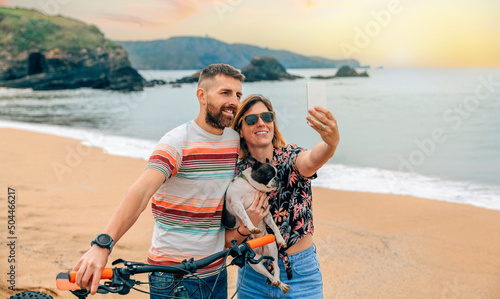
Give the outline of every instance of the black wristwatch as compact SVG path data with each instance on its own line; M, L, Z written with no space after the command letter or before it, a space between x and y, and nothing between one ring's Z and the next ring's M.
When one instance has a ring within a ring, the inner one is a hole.
M95 236L97 237L92 241L91 242L91 246L93 246L95 244L100 247L103 248L109 249L110 253L112 251L114 243L113 239L107 234L103 234L105 233Z

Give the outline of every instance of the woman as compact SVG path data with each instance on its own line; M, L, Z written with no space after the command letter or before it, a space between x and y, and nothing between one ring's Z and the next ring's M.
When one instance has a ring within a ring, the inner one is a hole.
M240 161L237 165L236 170L238 174L249 166L245 158L249 155L264 163L268 158L278 170L278 175L281 182L280 189L269 194L270 211L287 244L287 248L279 247L280 280L291 287L289 292L284 297L280 293L280 298L322 298L322 280L313 240L314 228L312 214L311 179L316 178L316 171L332 157L339 142L339 134L336 121L332 114L325 108L319 107L309 110L308 123L315 131L319 133L323 141L318 144L311 150L305 150L293 144L287 144L278 129L273 108L269 100L260 95L250 95L242 101L232 126L241 136ZM238 271L239 298L267 298L281 292L279 288L267 284L266 278L249 267ZM240 228L239 234L245 235L250 232L245 228ZM263 204L262 209L268 208Z

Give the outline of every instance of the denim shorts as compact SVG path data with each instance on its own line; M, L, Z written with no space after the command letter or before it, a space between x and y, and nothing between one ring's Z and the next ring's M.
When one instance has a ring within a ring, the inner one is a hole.
M180 285L185 286L190 298L202 299L227 299L227 271L225 269L211 276L199 279L192 278L180 279L179 283L174 285L173 281L172 274L158 272L154 272L149 275L150 289L150 299L157 299L174 298L174 288Z
M290 290L285 294L278 288L267 283L267 278L261 274L255 271L248 265L245 266L246 271L242 268L238 269L238 276L236 289L242 283L237 295L239 299L272 298L298 298L323 299L323 286L322 277L316 253L315 245L303 251L293 255L288 255L292 265L293 279L288 281L282 258L277 261L280 268L280 280L290 286ZM243 272L245 277L242 278Z

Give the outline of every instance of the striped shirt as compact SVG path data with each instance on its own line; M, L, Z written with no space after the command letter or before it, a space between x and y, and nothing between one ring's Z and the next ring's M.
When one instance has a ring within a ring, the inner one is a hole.
M178 263L185 259L193 258L197 260L224 249L225 237L221 221L223 202L223 196L228 185L234 176L234 171L239 151L239 134L227 127L221 135L215 135L207 132L199 127L193 120L174 129L163 136L152 154L146 167L158 170L165 175L166 180L152 197L152 210L155 221L151 247L148 253L148 263L153 264L167 264ZM223 262L221 260L197 272L204 273L215 270Z

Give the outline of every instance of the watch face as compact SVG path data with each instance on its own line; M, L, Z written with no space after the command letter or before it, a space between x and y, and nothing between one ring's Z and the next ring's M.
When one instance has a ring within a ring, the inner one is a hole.
M98 236L97 239L98 242L103 245L107 245L111 242L111 238L110 236L105 234L102 234Z

